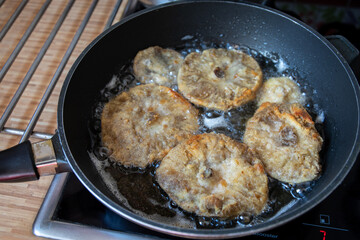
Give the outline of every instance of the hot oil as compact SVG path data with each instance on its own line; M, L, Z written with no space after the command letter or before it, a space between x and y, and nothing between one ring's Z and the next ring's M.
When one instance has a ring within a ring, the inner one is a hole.
M311 191L316 181L300 185L293 185L282 183L269 177L269 198L267 206L263 213L255 217L245 215L230 219L225 219L197 216L191 213L186 212L176 205L159 186L155 180L156 169L158 162L144 169L132 168L126 168L116 163L110 159L108 150L101 145L101 114L103 107L109 100L123 91L140 84L133 75L131 59L128 64L121 67L117 74L116 73L102 91L96 105L94 106L93 115L90 121L90 132L92 144L89 150L89 154L104 181L118 199L120 203L134 212L147 218L170 225L186 228L197 228L214 229L250 226L274 217L285 211L298 201L304 198L307 192ZM323 114L311 100L311 91L306 90L311 88L304 83L296 70L290 68L282 58L275 53L261 53L245 46L229 44L216 44L194 39L189 35L183 45L174 48L185 56L191 52L199 52L208 48L224 48L241 50L255 58L263 70L264 80L273 77L286 76L298 83L308 100L306 106L313 117L323 119ZM246 122L255 113L257 106L253 101L245 105L227 112L210 110L205 108L198 108L200 113L199 121L200 127L199 133L211 132L222 133L238 141L242 141ZM177 92L177 85L172 88ZM321 126L322 121L316 125Z

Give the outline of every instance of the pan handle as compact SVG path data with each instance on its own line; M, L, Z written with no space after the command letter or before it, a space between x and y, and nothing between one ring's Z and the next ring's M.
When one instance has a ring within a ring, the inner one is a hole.
M32 143L28 140L13 147L0 152L0 182L19 182L35 180L39 179L40 176L51 175L58 173L71 171L71 169L60 149L58 138L58 134L55 134L51 139L35 143Z
M357 78L360 79L360 67L359 69L360 63L360 56L359 51L348 39L341 35L328 35L330 36L326 36L326 38L341 54L349 64Z
M330 35L325 38L342 54L349 64L352 63L359 54L359 51L348 39L341 35Z

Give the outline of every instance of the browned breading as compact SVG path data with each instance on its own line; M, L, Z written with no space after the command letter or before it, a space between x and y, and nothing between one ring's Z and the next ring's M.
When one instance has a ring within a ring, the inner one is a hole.
M183 61L183 58L180 53L174 50L170 49L165 49L158 46L153 46L138 52L134 59L133 68L135 76L139 79L141 83L149 84L150 83L172 87L177 84L177 76L179 68Z
M102 133L102 139L104 146L110 149L112 158L117 161L126 166L144 167L156 160L161 160L171 148L177 145L178 143L196 133L199 127L198 122L198 111L185 99L180 95L167 87L151 84L146 85L140 85L120 94L111 100L104 107L101 119Z
M222 134L207 133L196 135L173 148L162 161L156 172L156 178L159 184L178 205L186 211L195 213L200 216L232 217L243 214L257 215L262 212L267 203L268 195L268 182L266 173L261 162L249 148L244 144L236 141Z
M240 51L224 49L208 49L201 53L195 52L188 54L180 68L178 76L178 86L181 93L194 104L212 109L227 111L240 106L254 99L258 90L262 83L262 70L254 58Z
M321 169L319 161L319 154L323 141L316 129L310 115L307 112L300 104L279 104L266 102L260 106L252 118L248 120L244 137L244 142L248 145L256 150L264 164L266 172L274 178L284 182L293 183L299 183L309 181L315 179L318 175Z
M295 103L304 104L306 98L302 94L298 85L294 81L287 77L274 77L266 80L260 89L257 94L257 103L259 107L263 102L281 103Z

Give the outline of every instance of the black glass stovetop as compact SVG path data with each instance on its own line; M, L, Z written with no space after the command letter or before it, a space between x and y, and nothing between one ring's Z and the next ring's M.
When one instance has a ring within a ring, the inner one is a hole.
M34 233L39 236L60 239L144 239L180 239L146 229L121 217L107 208L88 192L79 181L73 173L69 173L64 176L55 176L62 179L61 189L53 183L48 193L54 197L46 197L38 216L34 224ZM296 219L282 226L267 232L259 233L255 235L241 238L242 239L305 239L318 240L344 239L351 240L360 239L360 162L359 158L348 175L341 185L326 199L307 213Z

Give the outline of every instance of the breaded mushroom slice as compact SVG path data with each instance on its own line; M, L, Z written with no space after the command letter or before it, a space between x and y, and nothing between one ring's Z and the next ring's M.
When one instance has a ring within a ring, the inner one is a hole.
M146 49L142 50L138 52L134 59L133 67L134 73L141 83L146 84L152 83L169 87L174 87L177 83L177 76L179 68L183 61L182 55L178 52L172 49L162 48L158 46L153 46Z
M205 134L196 135L178 145L167 154L156 171L156 179L161 187L178 206L189 212L195 213L199 216L230 218L240 215L258 215L263 211L268 199L268 179L261 162L251 150L244 144L236 141L222 134L204 133Z
M240 106L254 99L257 91L261 87L263 76L262 71L256 60L252 57L240 51L220 48L216 49L206 49L202 53L196 52L188 54L180 68L178 75L178 87L180 92L191 102L197 105L211 109L218 110L227 111Z
M101 118L102 138L103 145L109 149L111 153L110 158L116 161L127 167L136 167L143 168L157 160L161 160L168 152L172 148L182 141L196 133L199 127L198 120L198 110L179 94L168 87L151 84L135 86L126 92L123 92L108 102L104 107Z
M269 79L265 81L257 94L257 105L259 106L265 102L278 103L298 103L304 105L305 101L305 97L301 92L299 86L294 81L287 77L275 77Z
M322 146L323 140L315 128L314 123L307 111L301 105L296 103L290 104L279 104L266 102L260 106L253 116L247 122L243 140L247 145L256 150L265 167L266 172L272 177L281 181L293 184L305 182L313 180L319 175L321 169L319 153Z

